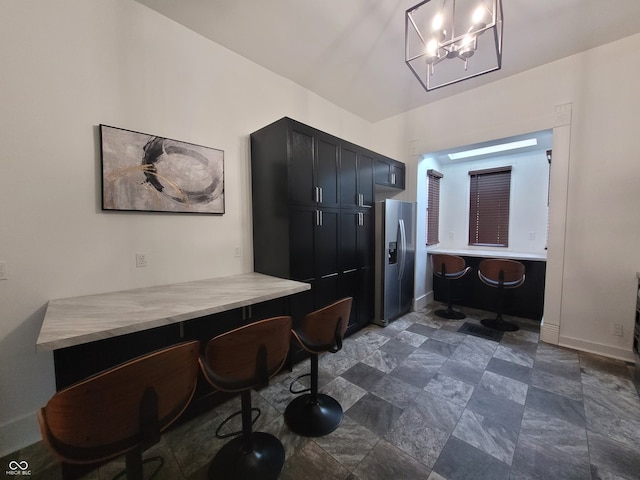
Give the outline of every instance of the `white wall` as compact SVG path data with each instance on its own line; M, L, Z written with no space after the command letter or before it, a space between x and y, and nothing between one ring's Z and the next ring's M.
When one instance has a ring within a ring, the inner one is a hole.
M636 272L640 270L640 195L638 189L640 174L637 113L640 109L640 90L636 87L640 74L640 34L607 45L558 61L380 122L374 126L374 133L394 132L401 138L407 152L430 152L552 128L554 159L551 169L550 240L548 258L543 338L565 345L611 356L631 360L636 281ZM418 281L416 298L429 295L430 282L426 267L426 250L419 250L417 269ZM623 324L624 337L611 335L612 322ZM413 181L420 182L427 170L418 164L419 175ZM415 154L404 157L407 162L418 163L419 157Z
M476 247L484 251L491 250L533 254L545 254L547 222L548 179L549 165L544 151L537 151L466 162L443 165L436 162L433 167L444 175L440 182L440 242L436 248L458 250L476 248L468 245L469 215L469 171L508 166L512 167L511 178L509 224L509 247ZM529 233L533 233L534 239L529 239ZM426 183L426 177L421 180ZM428 156L424 161L429 162Z
M34 413L55 392L52 353L35 353L35 344L48 299L52 299L191 280L252 271L249 133L286 115L369 148L371 124L130 0L59 0L55 2L0 0L0 146L0 261L7 261L9 280L0 280L0 457L39 439ZM225 153L226 214L218 216L101 212L99 139L96 126L101 123L222 149ZM135 269L134 253L146 252L149 267ZM232 256L236 245L241 248L242 258Z

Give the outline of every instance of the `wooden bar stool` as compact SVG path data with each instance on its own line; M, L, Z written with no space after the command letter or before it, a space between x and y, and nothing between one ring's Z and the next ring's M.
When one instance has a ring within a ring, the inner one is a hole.
M179 417L188 405L194 393L197 381L199 344L196 340L176 345L147 354L95 375L57 392L37 414L44 443L63 461L74 464L88 464L106 461L126 454L126 470L114 478L119 478L126 474L127 480L143 480L143 464L156 460L159 464L149 478L154 478L164 463L160 456L142 460L142 452L159 441L161 433Z
M520 330L518 326L512 323L504 321L502 317L502 311L504 299L504 290L516 288L520 287L525 281L525 266L521 263L516 261L504 259L485 259L479 263L478 276L482 282L491 287L498 289L497 315L495 319L484 319L480 322L485 326L496 330L507 331L515 331Z
M216 455L209 466L209 478L246 480L257 479L276 479L284 464L285 452L282 443L273 435L262 432L253 432L253 428L252 411L260 411L251 407L251 390L263 388L268 385L269 379L279 371L285 362L290 346L291 317L283 316L263 320L241 327L213 338L207 343L204 354L200 359L201 369L208 382L216 389L227 392L241 392L241 400L242 430L228 435L219 435L220 427L216 433L217 437L239 436L225 444Z
M297 380L305 376L310 376L311 388L294 391L290 385L291 393L300 393L309 392L296 398L289 403L284 414L285 421L290 430L302 436L313 437L323 436L335 430L341 423L343 416L342 406L333 398L327 395L318 393L318 354L326 352L334 353L342 349L342 341L349 322L352 303L352 297L347 297L321 309L314 311L304 317L299 328L292 330L293 340L305 350L310 353L311 370L309 374L301 375Z
M442 318L451 319L462 319L467 318L465 314L459 311L454 311L452 305L452 294L451 283L463 277L471 268L467 267L464 258L458 256L443 254L432 254L433 273L437 277L445 280L447 288L447 309L436 310L434 313Z

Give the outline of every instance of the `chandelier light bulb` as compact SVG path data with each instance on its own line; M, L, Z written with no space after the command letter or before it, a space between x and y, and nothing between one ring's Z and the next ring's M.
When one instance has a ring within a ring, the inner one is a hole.
M474 54L475 50L475 36L471 34L467 34L463 39L457 52L457 56L462 59L466 60Z
M486 27L486 25L483 21L487 12L487 10L484 5L479 5L475 10L472 16L472 25L469 29L469 33L474 33L478 32Z
M441 30L444 20L443 21L443 16L440 12L433 18L432 23L432 31L436 32Z
M431 63L435 61L437 58L437 54L439 45L438 41L434 38L433 38L427 43L425 51L427 63Z
M481 22L484 18L485 17L486 9L483 5L479 5L475 10L472 16L472 22L473 24L477 24Z

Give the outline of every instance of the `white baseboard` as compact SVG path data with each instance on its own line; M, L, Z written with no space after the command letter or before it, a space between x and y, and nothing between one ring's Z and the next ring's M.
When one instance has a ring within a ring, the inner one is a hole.
M632 350L583 340L564 336L560 336L558 344L561 346L599 355L629 362L635 363L635 359Z
M549 344L558 345L560 336L559 331L559 326L545 323L543 318L541 323L540 334L540 340L544 342Z
M3 457L35 443L41 440L36 413L35 412L0 426L0 457Z
M419 297L414 299L414 311L416 311L420 310L433 301L433 297L434 295L433 291L431 291Z

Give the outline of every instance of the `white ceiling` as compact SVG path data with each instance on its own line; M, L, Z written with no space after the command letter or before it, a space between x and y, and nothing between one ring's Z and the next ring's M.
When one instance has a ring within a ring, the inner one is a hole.
M141 3L258 64L309 89L324 98L370 121L375 122L480 85L640 32L640 0L502 0L504 15L503 61L501 70L430 92L424 90L404 62L404 16L406 10L420 1L414 0L136 0Z

